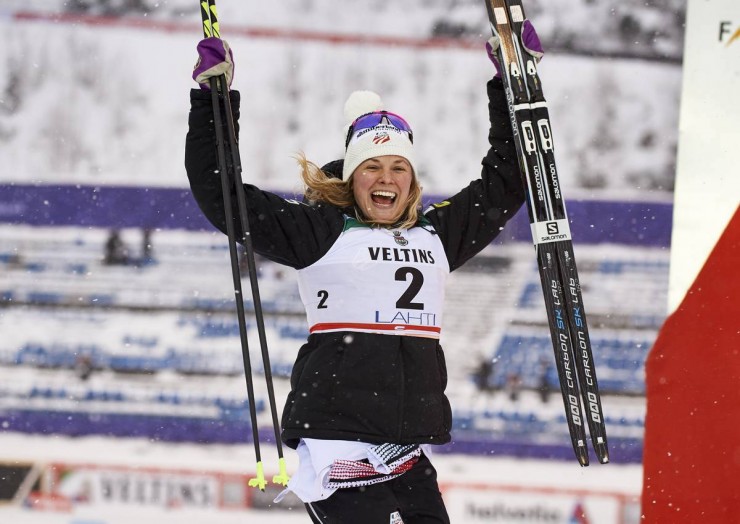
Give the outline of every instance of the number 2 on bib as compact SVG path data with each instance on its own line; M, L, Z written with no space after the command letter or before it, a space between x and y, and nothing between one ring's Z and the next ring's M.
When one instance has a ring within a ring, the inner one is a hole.
M395 281L407 281L410 274L411 282L406 290L396 302L396 307L402 309L423 310L425 304L412 301L420 291L424 281L423 273L419 269L412 267L401 267L395 272Z

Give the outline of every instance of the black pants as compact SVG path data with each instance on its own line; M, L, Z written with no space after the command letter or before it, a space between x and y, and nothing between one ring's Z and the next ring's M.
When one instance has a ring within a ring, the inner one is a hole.
M306 508L313 522L319 524L401 524L394 512L400 514L403 524L449 524L450 522L438 487L436 471L426 456L422 455L417 463L406 473L392 480L373 485L354 488L343 488L338 490L327 499L306 504Z

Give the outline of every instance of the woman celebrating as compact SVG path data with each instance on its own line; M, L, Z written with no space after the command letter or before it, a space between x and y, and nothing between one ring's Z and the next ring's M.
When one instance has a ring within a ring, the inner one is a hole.
M444 392L447 380L444 354L440 344L445 278L489 244L524 201L503 87L498 75L488 82L491 148L483 159L481 177L457 194L421 212L421 193L415 161L412 128L403 117L389 111L374 92L353 92L344 107L347 126L344 158L320 167L301 157L299 162L306 191L304 202L289 201L249 184L244 185L253 245L256 253L297 270L300 295L306 311L310 336L298 353L292 372L291 386L282 417L282 440L299 453L299 468L287 487L302 499L314 523L411 523L449 522L430 459L431 447L450 441L451 409ZM226 232L223 198L218 170L210 93L206 90L209 77L227 71L229 80L233 72L232 55L223 41L211 37L198 45L200 59L193 76L203 87L191 91L191 107L186 147L186 167L193 194L206 217L221 231ZM231 91L235 122L238 118L239 92ZM234 228L241 239L238 210L234 204Z

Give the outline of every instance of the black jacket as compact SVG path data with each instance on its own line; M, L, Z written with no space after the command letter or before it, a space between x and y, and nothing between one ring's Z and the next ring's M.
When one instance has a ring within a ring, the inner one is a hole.
M342 332L311 335L299 351L291 376L291 388L282 417L283 441L294 448L300 438L357 440L375 443L444 443L450 441L451 415L449 403L444 393L447 377L443 351L437 340L417 337ZM519 174L502 81L493 78L488 84L491 147L483 160L481 177L460 192L426 211L424 215L442 242L451 271L459 267L491 242L524 201L524 190ZM255 251L273 261L298 269L309 266L324 256L343 231L346 211L322 204L311 206L288 200L245 183L251 237ZM225 216L216 156L216 146L210 92L193 89L191 93L191 107L186 147L185 163L193 195L207 218L225 233ZM239 115L239 92L231 91L235 122ZM237 236L241 238L236 196L232 195Z

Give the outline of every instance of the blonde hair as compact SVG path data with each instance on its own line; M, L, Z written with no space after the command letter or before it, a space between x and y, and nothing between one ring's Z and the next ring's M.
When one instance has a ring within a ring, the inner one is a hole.
M302 153L295 157L301 169L300 174L305 186L304 193L306 199L310 202L324 202L342 209L354 208L357 220L372 225L393 225L400 228L411 228L417 223L421 206L422 189L417 180L416 175L413 176L406 206L394 217L387 221L374 221L365 217L361 210L357 208L352 185L352 176L347 181L327 175L319 166L306 159Z

